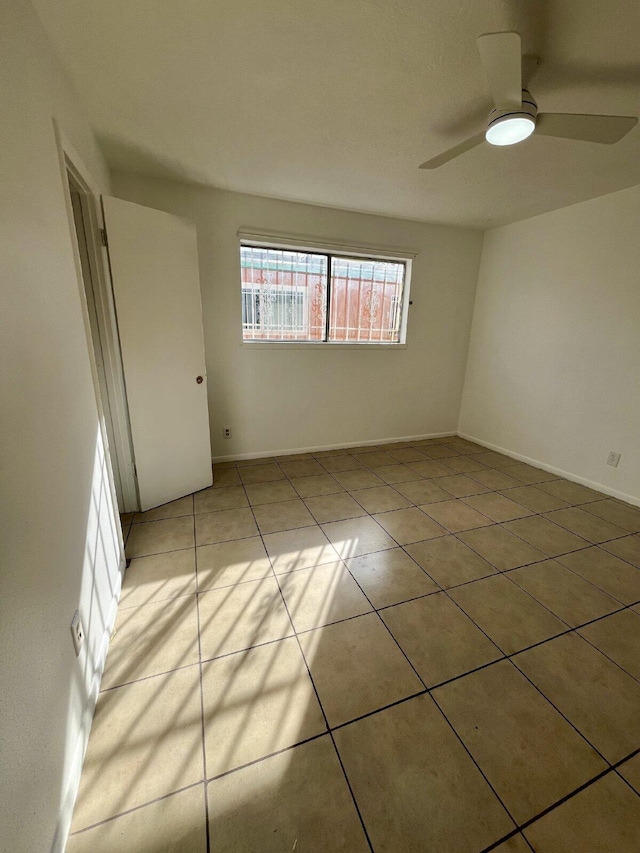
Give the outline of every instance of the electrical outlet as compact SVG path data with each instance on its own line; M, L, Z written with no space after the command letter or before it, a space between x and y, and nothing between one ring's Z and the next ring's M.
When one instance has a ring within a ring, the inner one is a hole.
M621 454L613 451L611 451L608 456L607 461L607 465L613 467L617 467L621 457Z
M226 439L230 439L231 437L231 429L230 427L227 427L223 428L223 438Z
M79 656L84 640L84 629L80 615L78 610L76 610L73 617L70 628L76 656Z

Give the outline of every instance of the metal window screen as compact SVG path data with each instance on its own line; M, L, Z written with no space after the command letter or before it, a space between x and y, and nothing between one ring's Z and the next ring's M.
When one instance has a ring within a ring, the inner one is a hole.
M279 340L324 341L326 322L326 301L328 260L325 255L259 247L241 246L243 340Z
M253 341L303 341L357 343L400 343L405 274L405 263L399 262L251 246L241 246L243 340ZM327 324L327 300L329 304L329 320Z

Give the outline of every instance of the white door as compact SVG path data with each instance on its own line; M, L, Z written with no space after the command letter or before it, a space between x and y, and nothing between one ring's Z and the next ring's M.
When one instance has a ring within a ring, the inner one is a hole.
M195 226L182 218L111 197L103 197L108 249L121 347L141 510L152 508L211 485L212 472L200 287Z

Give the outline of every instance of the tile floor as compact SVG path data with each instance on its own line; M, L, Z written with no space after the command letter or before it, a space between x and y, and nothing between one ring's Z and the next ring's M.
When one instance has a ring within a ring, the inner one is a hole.
M640 851L640 510L459 438L438 439L216 465L214 487L143 514L123 518L129 565L81 781L67 853L224 853L335 853L427 851L431 853L575 853Z

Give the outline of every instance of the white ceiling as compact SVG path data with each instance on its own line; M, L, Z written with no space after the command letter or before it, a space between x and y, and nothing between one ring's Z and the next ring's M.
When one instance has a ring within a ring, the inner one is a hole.
M608 146L535 136L510 150L484 145L433 172L418 169L418 164L480 130L489 108L475 41L480 33L514 29L521 33L525 52L538 54L542 60L531 87L541 110L640 115L640 0L274 0L34 0L35 6L88 113L113 168L181 179L233 190L390 215L488 228L640 183L640 124L617 145Z

